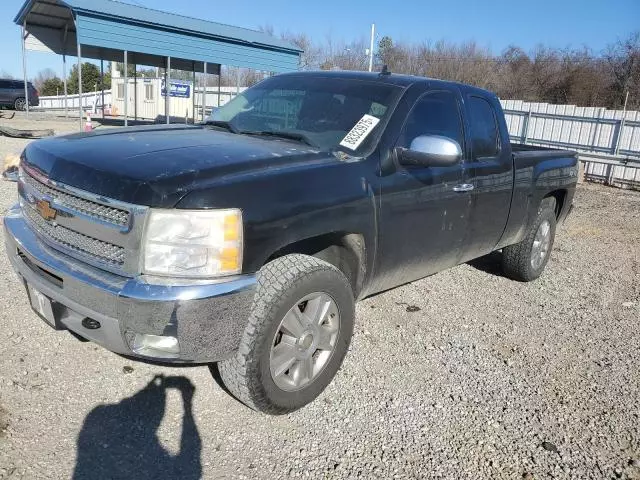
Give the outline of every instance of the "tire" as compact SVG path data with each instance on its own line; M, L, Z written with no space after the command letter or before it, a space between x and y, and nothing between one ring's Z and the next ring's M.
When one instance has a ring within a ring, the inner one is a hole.
M502 263L503 271L507 277L518 281L527 282L537 279L543 272L550 257L555 237L556 225L555 198L547 197L541 202L536 216L523 240L516 244L503 248L502 257Z
M26 103L25 98L19 97L14 102L14 106L15 110L19 111L23 111L26 110Z
M232 395L252 409L274 415L285 414L298 409L314 400L332 380L340 367L349 346L354 327L355 303L351 286L342 272L327 262L306 255L292 254L272 260L257 273L258 285L248 323L235 356L218 364L221 380ZM295 359L290 365L291 351L305 360ZM312 317L321 319L313 322L305 322ZM297 323L291 319L303 319ZM305 330L300 334L298 326ZM316 310L321 314L313 315Z

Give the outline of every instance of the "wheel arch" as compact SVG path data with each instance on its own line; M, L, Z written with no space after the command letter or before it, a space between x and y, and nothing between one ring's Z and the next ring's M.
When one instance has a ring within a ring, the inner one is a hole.
M562 210L563 212L564 205L568 192L566 189L557 189L559 190L554 190L548 193L543 197L541 201L543 201L547 198L555 198L555 208L556 220L559 220Z
M280 257L290 254L302 254L312 256L325 261L339 269L347 278L352 288L355 299L362 291L367 271L366 250L364 236L358 233L344 232L331 232L295 241L279 249L269 256L265 264Z

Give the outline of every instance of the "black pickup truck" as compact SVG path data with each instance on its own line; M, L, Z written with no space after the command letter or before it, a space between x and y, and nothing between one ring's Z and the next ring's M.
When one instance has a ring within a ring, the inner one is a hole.
M292 411L313 400L330 383L345 357L353 330L355 301L501 249L505 275L520 281L533 281L543 272L552 248L557 224L570 212L579 166L574 152L511 145L500 104L495 94L469 86L430 79L384 73L324 72L287 74L266 79L214 112L206 124L195 126L148 126L69 135L32 142L23 152L19 174L19 203L4 217L7 253L24 284L35 312L50 325L124 355L153 361L193 363L218 362L219 374L231 393L253 409L275 414Z

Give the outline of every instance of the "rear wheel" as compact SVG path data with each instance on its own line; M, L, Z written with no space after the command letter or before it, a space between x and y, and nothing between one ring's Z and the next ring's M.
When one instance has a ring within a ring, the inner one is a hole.
M14 106L15 110L22 111L26 109L26 102L25 98L17 98L14 102Z
M527 282L537 279L542 273L549 259L554 242L556 227L555 198L544 198L540 205L535 219L524 238L520 243L503 248L502 259L503 271L509 277L516 280Z
M353 331L354 317L354 299L350 285L345 276L331 264L310 256L300 255L287 255L265 265L258 274L258 286L251 314L236 356L218 364L222 381L234 396L253 409L272 414L284 414L300 408L315 399L331 381L338 370L347 351Z

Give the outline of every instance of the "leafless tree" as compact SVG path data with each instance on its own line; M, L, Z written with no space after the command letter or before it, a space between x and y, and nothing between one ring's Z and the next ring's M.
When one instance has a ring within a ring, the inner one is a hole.
M37 90L41 90L45 82L50 79L57 77L56 73L50 68L45 68L47 69L40 70L32 80L34 86Z
M612 77L611 92L611 103L617 106L621 106L624 102L625 97L628 91L630 100L629 106L636 108L640 107L640 30L626 39L617 41L615 44L609 46L605 52L604 57L609 68L609 71Z
M455 43L442 40L411 43L395 42L390 36L383 36L376 47L375 62L376 71L386 64L391 72L417 75L466 83L493 90L502 98L529 101L620 108L628 91L630 108L640 108L640 31L611 45L602 53L595 53L586 47L570 49L559 49L541 45L528 52L513 44L496 56L488 49L473 41ZM260 30L290 42L301 49L300 68L304 70L318 69L329 70L366 70L368 66L368 39L335 40L330 33L318 42L305 33L286 32L277 34L271 25L263 25ZM264 73L240 69L241 84L248 86L264 78ZM236 85L238 69L233 67L223 68L222 85Z

